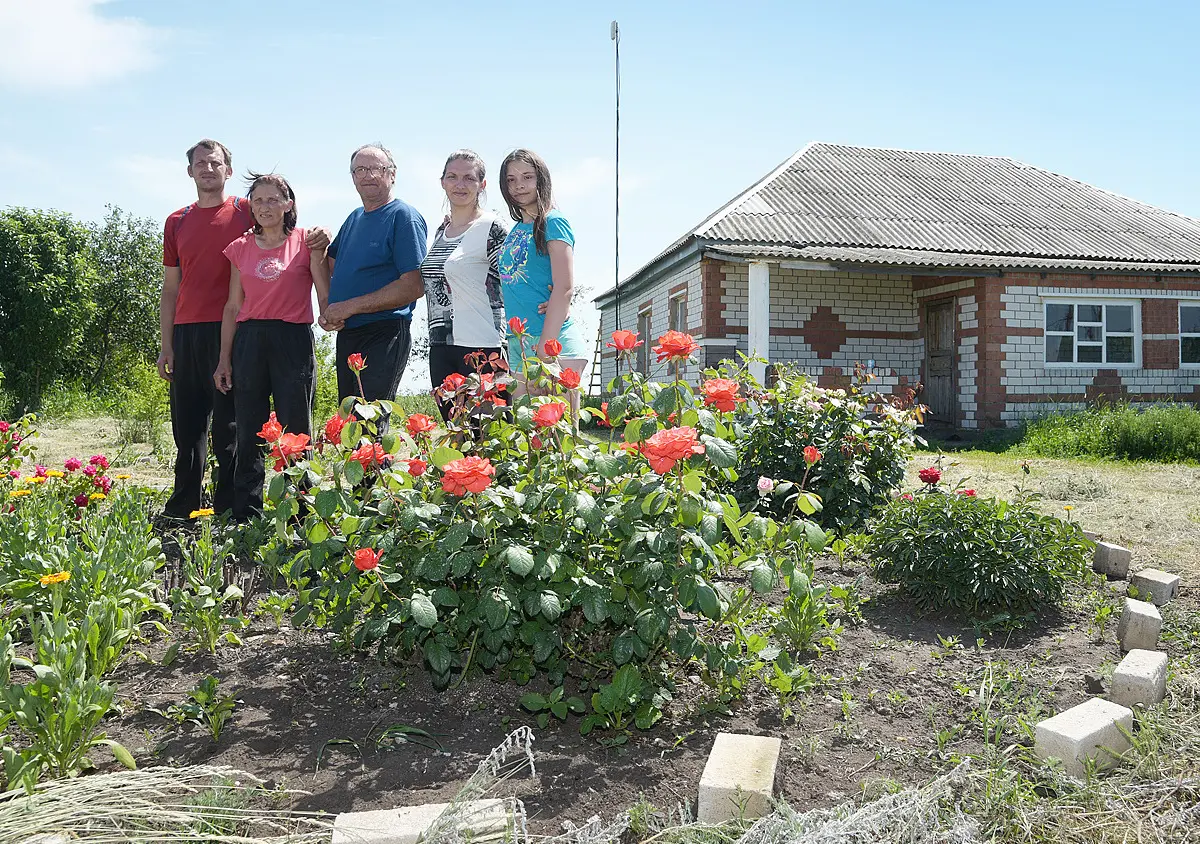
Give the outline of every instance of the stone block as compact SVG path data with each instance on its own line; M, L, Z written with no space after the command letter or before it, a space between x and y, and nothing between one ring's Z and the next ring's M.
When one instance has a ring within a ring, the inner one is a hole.
M1155 705L1162 701L1165 695L1168 658L1165 653L1140 649L1132 649L1114 671L1109 697L1114 703L1131 708L1135 706L1148 707Z
M1084 530L1083 533L1084 537L1089 541L1097 543L1101 541L1101 535L1096 532Z
M719 823L739 816L751 819L762 817L770 812L776 771L781 748L781 740L777 738L725 733L718 733L700 780L697 820L706 823Z
M1093 570L1110 578L1123 579L1127 577L1131 560L1131 551L1121 546L1107 542L1097 542L1093 559Z
M452 803L434 803L422 805L383 810L340 813L335 820L331 844L414 844ZM497 833L505 833L510 823L510 815L507 801L500 799L485 799L471 802L458 810L464 813L465 820L463 826L476 836Z
M1043 761L1052 758L1061 760L1067 773L1076 777L1084 776L1087 759L1094 760L1097 768L1107 768L1117 764L1120 755L1132 746L1128 736L1133 727L1133 712L1128 708L1100 698L1091 698L1083 703L1037 724L1035 731L1035 754Z
M1156 569L1144 569L1131 576L1131 586L1136 588L1138 599L1148 600L1157 606L1163 606L1173 599L1178 589L1181 577Z
M1134 649L1155 650L1157 645L1162 625L1162 618L1156 606L1152 603L1126 597L1118 625L1117 634L1122 650L1127 652Z

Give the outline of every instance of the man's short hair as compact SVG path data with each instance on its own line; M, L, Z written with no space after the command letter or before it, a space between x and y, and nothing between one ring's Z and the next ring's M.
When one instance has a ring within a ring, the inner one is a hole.
M206 138L200 140L188 149L186 155L190 167L193 163L193 155L196 149L203 148L211 152L219 150L222 154L227 168L231 168L232 164L232 157L228 147L215 140Z
M391 152L384 146L380 143L369 143L361 146L352 153L350 161L352 168L355 157L364 150L373 149L380 151L386 158L391 169L395 170L395 163Z

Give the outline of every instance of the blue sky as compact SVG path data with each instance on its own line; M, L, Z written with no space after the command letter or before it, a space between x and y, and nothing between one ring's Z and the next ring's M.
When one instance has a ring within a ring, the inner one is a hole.
M358 202L347 171L350 150L378 139L394 150L399 166L397 192L435 223L444 213L438 178L446 154L464 145L478 151L495 171L507 150L523 145L539 151L551 166L560 207L576 228L578 281L598 292L613 282L613 52L608 22L619 19L622 33L621 267L626 275L810 140L1009 156L1178 212L1200 217L1198 152L1200 68L1193 42L1200 20L1196 4L1181 2L923 2L557 3L235 2L0 0L0 204L58 208L86 219L100 217L108 203L157 220L194 198L182 153L198 138L211 135L232 147L236 169L279 169L297 190L301 224L337 225ZM425 376L418 369L405 381L419 389Z

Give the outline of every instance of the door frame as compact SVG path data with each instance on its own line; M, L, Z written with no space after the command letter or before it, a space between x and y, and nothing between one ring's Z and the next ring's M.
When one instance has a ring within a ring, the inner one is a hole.
M959 421L958 387L957 312L957 297L952 295L923 301L922 306L920 330L924 345L924 351L922 363L923 382L923 391L928 395L931 365L930 311L940 308L945 308L949 311L950 329L950 380L948 411L946 418L937 418L936 421L956 427Z

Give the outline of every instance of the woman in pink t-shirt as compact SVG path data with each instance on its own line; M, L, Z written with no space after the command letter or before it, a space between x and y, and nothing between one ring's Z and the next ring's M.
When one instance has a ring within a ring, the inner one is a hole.
M305 243L305 230L297 228L295 195L287 181L278 174L250 174L249 200L255 228L224 249L232 265L229 295L223 314L220 359L213 376L218 390L227 393L233 389L237 436L237 461L234 476L234 519L245 519L261 511L265 475L264 444L258 433L270 417L272 398L277 419L286 433L311 435L311 411L317 382L311 295L315 285L321 312L326 308L329 290L329 275L326 251L312 249Z

